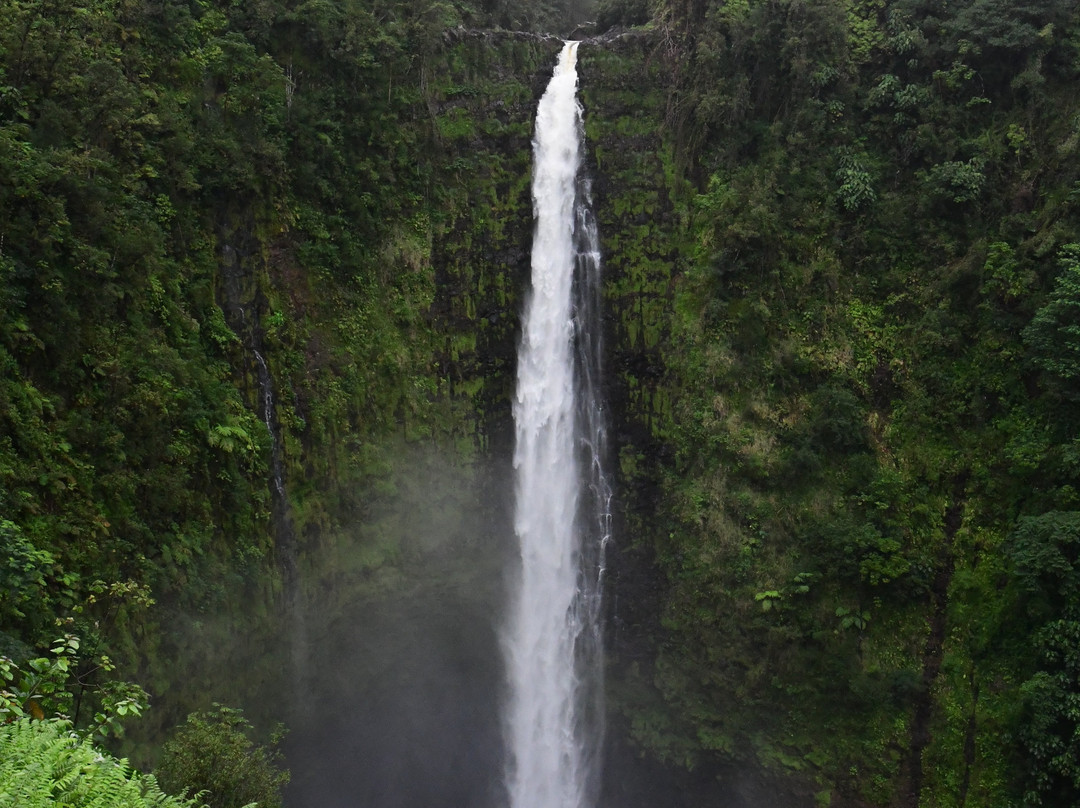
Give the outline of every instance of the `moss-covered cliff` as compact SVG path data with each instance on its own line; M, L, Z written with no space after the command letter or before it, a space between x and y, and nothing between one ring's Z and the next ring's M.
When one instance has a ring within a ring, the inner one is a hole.
M658 39L677 54L678 78L670 119L698 194L687 211L693 243L669 304L671 340L664 345L665 390L674 404L662 438L669 454L652 542L664 574L657 658L643 669L635 735L662 756L699 768L745 758L803 781L821 804L885 805L1062 804L1075 799L1071 720L1052 702L1076 691L1075 669L1062 653L1073 618L1071 573L1057 563L1070 556L1073 473L1067 457L1074 433L1065 311L1075 266L1075 220L1069 195L1076 178L1075 11L1059 3L937 5L902 3L671 5ZM648 700L653 684L664 694L662 705Z

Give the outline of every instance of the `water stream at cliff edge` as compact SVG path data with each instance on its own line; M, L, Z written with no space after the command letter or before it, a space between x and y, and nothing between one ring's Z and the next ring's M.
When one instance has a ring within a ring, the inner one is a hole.
M603 470L606 437L599 395L599 252L587 181L580 176L583 135L582 109L577 99L577 42L567 42L537 111L534 139L532 285L525 307L514 405L516 490L515 531L520 545L520 565L510 586L511 602L504 643L509 690L504 716L508 758L506 784L511 808L587 808L594 804L599 780L598 762L603 724L600 600L605 546L610 536L610 486Z

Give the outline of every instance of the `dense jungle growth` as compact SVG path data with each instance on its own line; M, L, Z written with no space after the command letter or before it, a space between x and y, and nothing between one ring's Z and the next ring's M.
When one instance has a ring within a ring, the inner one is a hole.
M186 755L185 734L248 723L214 701L254 706L277 678L310 676L294 648L312 611L333 614L349 599L401 598L407 567L423 563L470 581L464 550L497 542L505 503L481 494L505 478L519 309L529 270L531 118L563 36L588 39L580 54L588 156L604 251L609 379L619 466L619 532L608 592L609 741L673 786L666 797L608 776L612 805L698 804L768 791L774 804L940 808L1080 805L1080 33L1080 12L1072 0L610 0L590 4L395 0L0 0L0 646L2 740L71 760L89 753L56 714L151 769L165 740ZM412 487L433 494L426 514L396 508ZM184 804L124 770L149 804ZM263 729L278 718L264 697L252 718ZM125 715L138 741L117 740ZM268 793L284 781L261 769Z

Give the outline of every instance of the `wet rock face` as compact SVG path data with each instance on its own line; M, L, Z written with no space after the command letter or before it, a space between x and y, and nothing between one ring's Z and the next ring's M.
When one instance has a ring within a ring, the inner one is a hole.
M511 448L510 409L523 293L527 285L533 221L529 187L532 126L536 103L548 80L561 40L542 34L458 30L446 34L447 48L431 74L442 77L429 90L428 104L440 142L438 191L444 199L439 219L433 223L433 261L437 294L430 312L432 326L443 338L435 361L441 389L474 413L481 445L491 454L506 453ZM585 111L585 156L602 245L604 289L605 390L618 452L642 460L619 484L626 507L641 513L650 511L655 465L664 452L653 434L668 408L660 386L673 280L680 264L681 220L677 202L683 190L673 166L673 150L665 138L670 78L652 35L612 31L584 42L580 50L580 98Z
M658 624L660 585L649 551L633 539L655 508L656 478L663 451L656 434L668 408L661 385L673 280L680 267L681 221L677 203L682 193L671 147L665 140L670 78L650 36L615 31L584 42L579 51L580 97L586 119L585 157L602 246L604 301L604 391L612 429L616 468L621 468L616 544L609 558L607 609L609 658L615 670L636 661L648 665ZM432 258L436 280L436 297L430 313L433 328L443 339L436 361L441 388L474 416L479 443L490 457L509 457L513 444L511 409L523 297L528 284L533 224L530 190L532 126L537 101L547 84L561 40L554 37L529 34L459 30L446 35L447 49L428 103L440 138L440 191L445 199L440 220L434 222ZM613 723L605 790L616 804L637 805L636 798L653 799L666 804L674 793L703 800L718 781L685 781L685 773L643 766L624 735L626 728Z
M432 66L427 103L436 130L439 151L438 192L445 200L432 232L436 296L430 318L445 342L436 359L440 385L454 397L465 397L476 413L483 446L494 436L505 440L523 289L527 286L532 232L532 204L529 190L532 120L562 40L551 35L457 29L445 35L446 50ZM667 299L677 258L678 230L670 149L663 139L670 75L663 70L652 35L614 31L585 41L580 51L581 97L585 111L587 168L590 174L603 248L609 378L606 382L619 432L646 441L652 419L663 407L651 385L662 363L658 352L666 334Z

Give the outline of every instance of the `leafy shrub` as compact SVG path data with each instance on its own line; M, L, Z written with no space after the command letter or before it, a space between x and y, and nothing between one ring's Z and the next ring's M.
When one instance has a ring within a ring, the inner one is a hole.
M1023 334L1024 339L1032 353L1034 362L1039 368L1047 372L1052 379L1064 383L1059 385L1061 393L1067 398L1074 399L1073 386L1080 375L1080 279L1080 245L1069 244L1062 247L1059 254L1060 272L1049 300L1035 315Z
M1020 688L1023 715L1018 735L1027 759L1023 805L1027 808L1049 805L1075 805L1080 797L1080 752L1075 741L1080 730L1076 707L1080 699L1080 656L1076 651L1080 637L1080 609L1077 604L1080 591L1080 567L1077 563L1077 549L1080 544L1080 512L1064 512L1052 511L1038 516L1019 519L1005 546L1013 564L1013 574L1024 594L1021 613L1027 615L1031 641L1029 659L1036 664Z
M601 32L617 26L636 26L643 25L649 22L653 15L652 4L647 0L600 0L597 9L597 27Z
M244 808L255 802L262 808L280 808L282 801L280 790L289 780L289 772L278 768L279 755L269 747L254 744L249 735L253 728L239 710L218 706L215 712L193 713L166 744L156 774L163 787L171 791L197 793L208 808ZM271 747L280 737L280 731L272 738Z
M856 211L878 199L873 183L874 179L867 165L868 159L865 154L858 154L846 149L841 151L838 168L835 175L840 185L836 196L846 211Z
M958 204L976 201L980 197L986 181L984 170L986 162L982 157L975 157L965 162L955 161L945 162L935 166L929 171L930 191L938 196L949 199Z

